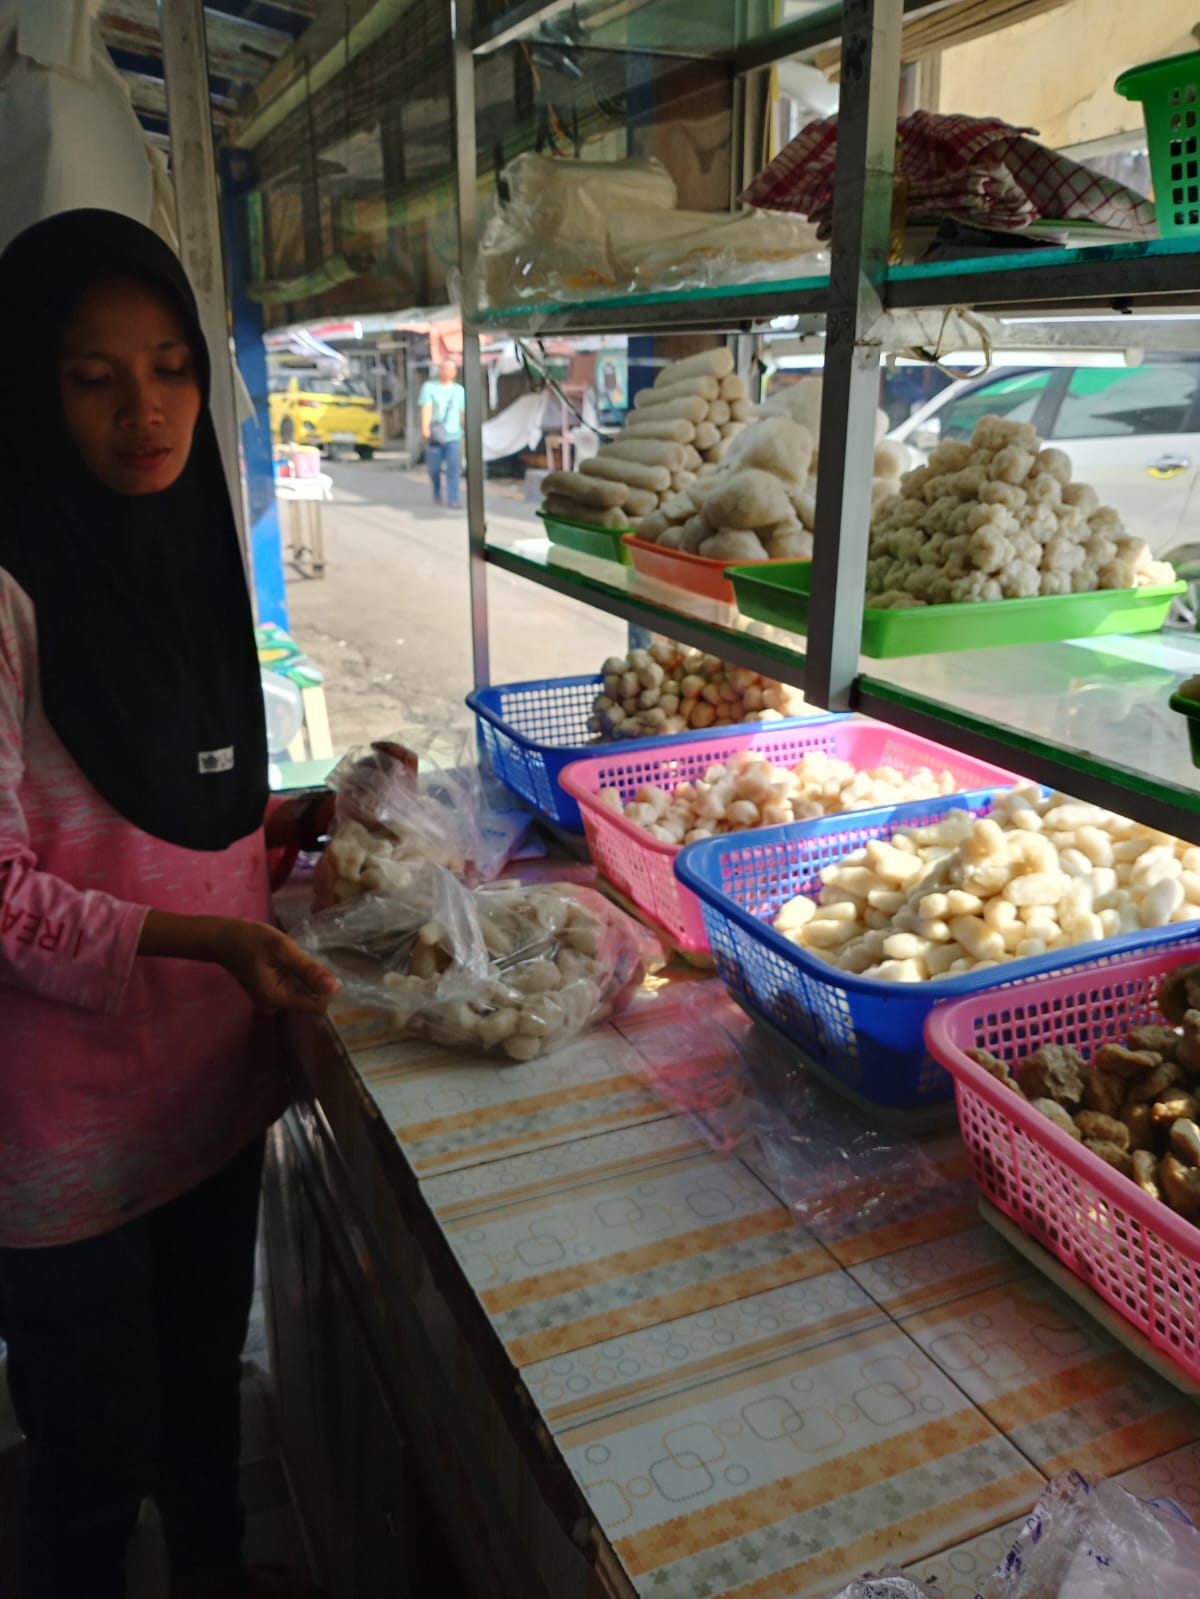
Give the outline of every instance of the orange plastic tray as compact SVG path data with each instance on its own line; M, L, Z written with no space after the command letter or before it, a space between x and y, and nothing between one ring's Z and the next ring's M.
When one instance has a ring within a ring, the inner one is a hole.
M627 547L635 570L656 581L678 587L708 599L736 606L736 595L732 584L724 575L729 563L720 559L708 558L641 540L633 532L622 536L621 542ZM769 561L752 563L755 567L770 568L795 562Z

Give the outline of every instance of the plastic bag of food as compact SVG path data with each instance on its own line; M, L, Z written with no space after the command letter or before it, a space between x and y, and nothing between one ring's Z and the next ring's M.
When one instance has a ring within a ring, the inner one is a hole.
M484 223L478 255L489 302L506 305L527 297L612 289L618 280L609 244L609 216L616 211L646 211L659 215L674 209L677 198L675 184L666 168L654 158L605 162L570 160L525 151L504 168L501 177L507 197Z
M414 862L429 861L470 882L490 881L505 864L512 833L490 825L493 816L481 774L468 749L447 752L424 732L404 732L349 752L328 775L327 784L337 795L334 833L314 876L314 909L320 910L367 893L387 892L393 884L407 881L409 868Z
M656 942L625 914L588 889L560 883L523 884L515 879L471 890L442 868L426 864L395 874L387 892L374 892L311 916L293 935L340 979L345 1000L388 1011L398 1033L468 1050L494 1051L523 1062L558 1049L587 1028L605 1019L662 954Z
M431 863L417 861L398 866L391 876L388 892L368 891L315 912L292 932L296 941L319 957L342 981L342 996L358 1003L396 1008L397 979L413 979L424 984L422 994L439 1002L474 993L488 977L489 960L473 892L450 872Z
M854 1581L830 1599L941 1599L940 1590L915 1583L901 1574L884 1572L878 1576L867 1576Z
M983 1585L979 1599L1128 1599L1135 1595L1182 1595L1195 1592L1200 1568L1200 1532L1176 1503L1163 1499L1142 1500L1108 1479L1092 1484L1073 1471L1054 1478L1042 1492L1010 1552Z

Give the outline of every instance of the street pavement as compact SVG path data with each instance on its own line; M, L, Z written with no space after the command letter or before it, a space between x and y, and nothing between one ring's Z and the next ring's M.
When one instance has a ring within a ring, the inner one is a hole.
M288 571L287 594L292 635L323 670L334 746L337 751L402 728L468 729L471 718L462 701L473 682L469 613L466 512L433 507L428 479L396 458L338 462L323 464L334 480L334 502L323 506L326 575L316 580ZM608 655L625 651L625 623L502 571L488 570L492 680L496 683L597 671ZM506 532L536 531L535 506L524 502L516 485L488 484L488 512L491 525Z

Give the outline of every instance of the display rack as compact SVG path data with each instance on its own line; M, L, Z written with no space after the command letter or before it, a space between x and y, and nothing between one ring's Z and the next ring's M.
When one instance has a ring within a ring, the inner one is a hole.
M1200 672L1200 637L1183 633L873 662L859 659L880 353L931 341L945 311L967 309L987 319L989 343L1014 347L1127 343L1131 316L1154 316L1155 343L1200 347L1200 251L1187 239L1039 251L1035 262L1017 256L887 267L902 22L921 8L895 0L856 0L774 27L775 8L744 0L690 8L705 19L684 27L678 0L648 0L610 7L586 46L719 59L736 79L832 39L841 43L839 130L829 273L766 283L479 309L476 272L478 180L473 106L475 55L549 36L572 14L587 20L599 6L516 3L476 29L474 0L459 0L455 37L469 515L473 641L477 682L489 681L486 572L491 564L644 627L663 631L801 687L816 708L860 710L1200 842L1200 800L1183 730L1166 706L1180 675ZM482 333L744 333L783 328L808 333L824 329L824 390L808 638L707 616L683 595L669 599L630 572L527 540L488 539L478 415L479 339Z

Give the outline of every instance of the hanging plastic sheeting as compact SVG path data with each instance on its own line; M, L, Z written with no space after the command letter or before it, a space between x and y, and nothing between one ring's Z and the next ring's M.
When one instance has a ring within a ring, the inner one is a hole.
M561 405L548 389L519 396L502 411L484 422L482 432L484 458L489 462L537 448L545 429L557 423Z
M109 208L152 226L174 249L177 245L173 196L163 157L146 143L125 86L99 36L94 14L98 0L0 0L0 191L5 199L0 214L0 249L31 224L62 211L85 206Z

